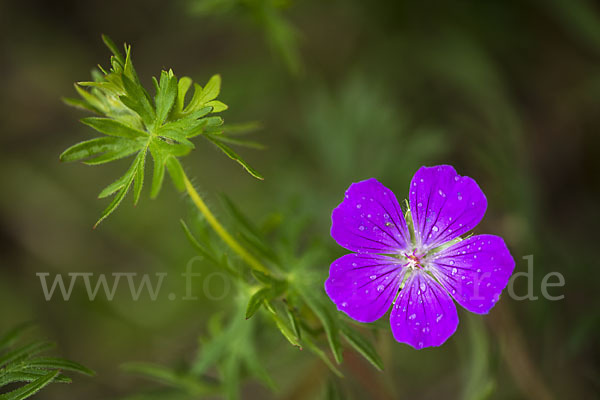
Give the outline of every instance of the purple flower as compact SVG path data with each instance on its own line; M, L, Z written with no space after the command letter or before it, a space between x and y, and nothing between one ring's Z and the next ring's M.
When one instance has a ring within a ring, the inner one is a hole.
M409 207L406 218L393 192L374 179L353 183L346 192L344 201L333 210L331 234L338 244L355 253L347 254L332 263L329 277L325 283L325 290L338 309L359 322L372 322L382 317L393 303L390 319L391 329L396 340L410 345L417 349L443 344L456 330L458 323L457 311L452 298L469 311L480 314L488 313L497 301L513 271L515 263L502 238L492 235L477 235L463 239L459 236L467 233L479 223L486 211L487 200L477 183L469 177L458 175L452 166L444 165L432 167L422 167L415 174L410 184Z

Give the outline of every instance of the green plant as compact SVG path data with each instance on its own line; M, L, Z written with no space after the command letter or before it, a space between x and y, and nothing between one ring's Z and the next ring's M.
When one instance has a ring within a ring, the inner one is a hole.
M63 374L63 371L75 372L90 376L94 375L93 371L75 362L59 358L42 355L56 346L53 342L37 340L19 344L24 334L33 326L29 322L18 326L4 334L0 339L0 387L4 393L0 395L0 400L19 400L29 398L51 383L70 383L71 379Z
M159 193L163 181L165 167L176 188L186 192L202 217L221 242L208 231L200 229L201 241L183 221L184 232L200 255L235 278L237 293L235 311L221 334L202 345L196 361L180 372L150 364L130 364L126 368L168 385L188 395L202 393L225 392L229 398L236 398L243 370L249 370L269 386L272 382L258 360L252 344L255 333L254 325L274 325L290 344L300 349L306 348L326 364L335 376L343 375L336 365L342 363L343 340L378 369L382 369L382 363L373 345L340 314L326 297L322 285L328 261L323 255L324 245L318 242L305 246L304 224L307 219L293 220L271 226L256 227L227 197L224 202L232 217L233 234L215 217L184 171L178 159L187 155L195 145L189 140L201 135L228 156L239 163L255 178L263 178L226 144L255 145L231 136L241 130L223 125L223 119L212 114L226 110L226 106L216 99L220 88L220 78L215 74L204 88L196 84L194 95L186 106L184 97L192 82L185 77L178 80L172 71L162 71L159 79L154 79L155 94L152 98L141 84L132 64L130 47L126 45L124 57L109 38L102 37L113 53L110 71L96 72L94 82L82 82L75 86L82 99L66 99L66 103L99 114L103 117L84 118L81 122L106 135L71 146L61 156L62 161L81 161L92 166L134 155L134 160L125 174L100 192L99 197L115 196L96 224L102 221L116 209L133 185L134 203L139 200L143 184L146 155L149 151L154 161L151 198ZM210 367L218 367L223 377L209 385L203 373ZM320 345L327 341L333 357L333 362ZM235 256L231 257L219 246L223 242ZM263 317L257 321L255 316L260 310ZM233 344L236 351L223 351Z

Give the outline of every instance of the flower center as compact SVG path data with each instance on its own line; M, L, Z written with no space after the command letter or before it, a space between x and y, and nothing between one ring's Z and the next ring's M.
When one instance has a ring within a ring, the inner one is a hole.
M422 264L422 259L423 257L419 254L417 254L415 249L413 249L410 253L406 252L402 254L406 259L408 262L408 266L411 270L422 269L425 267Z

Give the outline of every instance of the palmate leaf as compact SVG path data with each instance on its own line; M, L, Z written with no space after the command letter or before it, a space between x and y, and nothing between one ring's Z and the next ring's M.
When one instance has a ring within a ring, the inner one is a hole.
M241 164L252 176L262 179L261 175L252 168L225 143L259 147L234 139L229 139L221 126L223 122L222 118L213 114L226 110L227 106L217 99L220 92L221 80L219 75L212 76L204 87L193 83L189 77L176 78L172 70L162 71L158 79L153 78L155 94L152 98L142 85L131 60L131 47L126 45L124 55L107 36L103 36L103 41L113 54L108 72L102 68L94 74L94 81L77 83L76 90L82 99L65 99L66 104L94 112L101 116L83 118L81 122L104 135L75 144L61 154L60 160L68 162L79 161L89 165L99 165L135 155L135 159L126 173L101 191L99 197L114 196L101 215L95 226L105 219L120 205L132 186L134 205L139 201L143 188L147 152L150 152L153 162L151 197L156 197L160 192L164 179L166 169L177 190L184 191L185 173L178 158L186 155L195 147L190 139L199 136L204 136L232 159ZM193 84L194 92L189 104L185 105L185 96Z

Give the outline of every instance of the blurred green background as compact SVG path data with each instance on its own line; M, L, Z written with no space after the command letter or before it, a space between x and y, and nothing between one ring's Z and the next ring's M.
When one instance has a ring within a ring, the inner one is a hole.
M459 330L443 347L417 351L395 342L387 328L378 334L377 347L387 367L382 374L350 352L341 368L346 378L337 381L344 398L365 399L523 399L593 399L600 393L598 331L600 327L599 274L597 254L600 123L600 6L583 0L466 1L456 2L367 1L187 0L167 1L21 1L0 2L2 84L0 91L0 327L2 331L27 319L39 323L38 335L57 342L59 353L98 371L96 378L76 377L70 386L54 385L37 396L41 399L115 399L157 386L122 372L118 366L128 361L147 361L174 366L190 359L212 313L230 311L233 294L217 301L202 293L202 278L194 285L199 301L131 300L126 291L119 291L114 301L89 301L81 284L75 287L71 301L45 300L36 273L108 272L169 273L164 291L182 292L180 274L195 253L181 231L178 218L195 218L187 200L168 185L157 200L143 199L135 209L129 199L97 230L90 229L107 202L96 199L98 190L120 175L129 161L98 167L59 164L57 155L74 142L92 137L92 131L77 121L86 114L63 105L61 96L74 97L73 81L88 80L94 64L108 65L109 52L100 41L101 32L132 45L134 62L144 84L151 88L150 77L166 67L203 84L214 72L223 75L222 100L231 107L223 116L227 122L260 121L264 128L253 137L267 146L267 150L239 150L267 179L258 182L203 141L183 163L217 215L227 219L217 193L226 193L256 222L275 214L310 216L310 236L331 248L331 258L319 266L326 277L329 262L344 252L329 239L329 216L351 182L375 176L402 199L418 166L448 163L477 180L489 199L488 213L475 232L503 235L517 262L516 271L526 271L524 256L534 254L533 294L540 299L519 301L505 296L487 317L472 316L461 310ZM241 388L243 399L311 399L323 396L328 371L307 352L294 349L274 330L261 333L260 356L279 387L275 395L254 381L246 381ZM539 285L546 274L555 271L565 276L565 287L549 289L551 294L566 296L560 302L543 299ZM514 291L523 295L528 289L526 279L517 279ZM197 265L205 276L215 269L210 265Z

